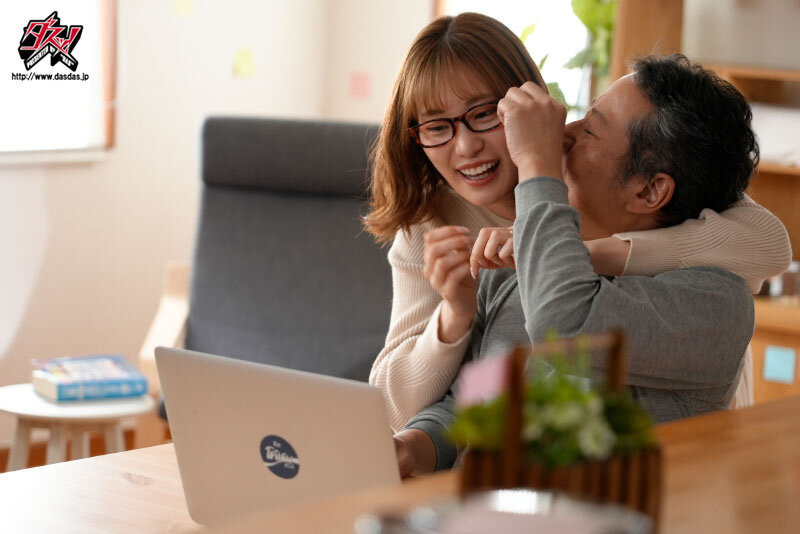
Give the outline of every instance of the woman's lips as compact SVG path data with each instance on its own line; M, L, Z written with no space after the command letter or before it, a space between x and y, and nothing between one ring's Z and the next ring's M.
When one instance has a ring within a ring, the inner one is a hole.
M458 171L459 173L469 185L478 186L482 185L492 180L497 173L500 161L496 161L489 169L482 173L477 175L469 175L461 171Z

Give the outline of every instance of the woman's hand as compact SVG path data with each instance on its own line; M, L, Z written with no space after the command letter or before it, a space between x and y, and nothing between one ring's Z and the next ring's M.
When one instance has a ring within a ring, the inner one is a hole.
M470 274L476 279L480 268L491 269L507 268L516 269L514 255L513 234L513 227L485 227L480 230L478 237L472 249L470 260Z
M477 309L477 281L470 276L470 255L473 243L467 228L456 226L443 226L425 234L424 275L444 301L439 318L439 340L445 343L452 343L461 338L470 328Z
M513 246L513 227L504 228L500 227L486 227L481 230L473 247L470 259L470 273L475 279L480 269L516 268ZM598 275L611 276L621 276L626 266L631 246L629 241L613 237L584 241L589 251L593 268Z

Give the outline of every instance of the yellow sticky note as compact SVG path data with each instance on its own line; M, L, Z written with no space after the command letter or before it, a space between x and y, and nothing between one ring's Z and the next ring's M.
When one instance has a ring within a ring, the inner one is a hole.
M190 15L192 13L194 5L194 0L173 0L173 10L177 15L186 16Z
M235 77L240 77L240 78L253 76L254 68L253 55L251 50L247 49L240 49L235 52L233 72Z

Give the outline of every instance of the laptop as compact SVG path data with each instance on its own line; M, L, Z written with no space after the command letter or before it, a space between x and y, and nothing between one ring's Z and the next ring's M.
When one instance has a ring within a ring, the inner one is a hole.
M380 390L365 383L185 350L158 347L154 351L188 510L193 520L203 525L215 525L239 515L260 510L305 502L352 491L399 484L400 480L395 450L383 396Z

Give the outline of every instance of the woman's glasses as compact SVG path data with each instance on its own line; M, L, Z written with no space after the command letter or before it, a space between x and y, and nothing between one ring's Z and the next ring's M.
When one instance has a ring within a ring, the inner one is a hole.
M481 133L493 130L501 125L497 112L497 100L489 102L478 104L470 108L461 116L452 118L438 118L429 120L409 128L409 132L420 145L425 148L432 148L442 146L451 141L455 135L456 123L461 121L471 132Z

